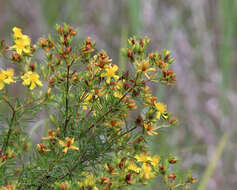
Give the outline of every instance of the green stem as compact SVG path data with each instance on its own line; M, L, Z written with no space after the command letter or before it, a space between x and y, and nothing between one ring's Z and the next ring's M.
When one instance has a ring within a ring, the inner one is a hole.
M67 68L67 77L66 81L67 79L66 84L66 96L65 103L66 101L65 106L65 115L64 130L64 137L66 133L66 129L69 121L70 120L68 116L69 102L69 97L68 99L69 91L69 79L70 69L70 65L68 65Z
M12 110L12 116L10 121L9 128L6 139L5 140L3 144L2 153L4 155L7 149L9 142L10 137L12 132L12 127L14 123L16 112L16 111L13 106L8 100L7 98L3 96L4 101L7 103Z

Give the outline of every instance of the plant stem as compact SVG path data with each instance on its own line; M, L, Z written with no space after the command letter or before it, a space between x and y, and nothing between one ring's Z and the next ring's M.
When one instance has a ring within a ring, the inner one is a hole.
M7 135L7 137L3 144L2 153L4 155L7 149L9 142L10 137L12 132L12 127L14 123L16 112L16 111L13 106L7 99L4 95L3 97L4 101L8 104L12 111L12 116L10 121L9 128Z
M14 123L16 112L15 108L14 107L8 100L4 95L3 97L4 101L8 104L12 111L12 114L9 126L9 128L6 139L5 139L2 147L2 151L1 155L4 155L5 156L7 149L7 148L9 144L9 140L12 133L12 128ZM4 162L6 158L2 159L1 163L3 163ZM7 184L7 180L5 177L5 184ZM4 169L3 170L4 172Z
M68 97L69 93L69 79L70 69L70 65L68 65L67 68L67 76L66 81L67 79L66 84L66 96L65 103L66 101L65 106L65 115L64 130L64 137L66 133L66 129L69 121L68 113L69 105L69 101Z

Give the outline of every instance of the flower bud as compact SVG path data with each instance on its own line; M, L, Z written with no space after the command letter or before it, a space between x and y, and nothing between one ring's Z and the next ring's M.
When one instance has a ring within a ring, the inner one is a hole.
M125 180L127 184L131 184L131 182L132 174L130 173L128 173L125 178Z
M169 179L174 180L176 179L176 174L174 172L173 174L169 174L168 177Z
M67 184L63 182L62 184L61 182L61 190L67 190Z

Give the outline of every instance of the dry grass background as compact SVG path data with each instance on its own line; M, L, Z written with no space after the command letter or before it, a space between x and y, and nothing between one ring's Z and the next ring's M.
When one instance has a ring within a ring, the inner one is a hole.
M80 37L91 36L97 43L97 49L103 48L108 51L114 62L124 69L126 68L126 63L120 55L120 48L125 45L128 37L134 35L142 36L147 35L152 41L151 50L158 50L165 48L171 49L176 62L173 69L177 72L178 80L177 87L166 89L161 87L153 90L160 99L168 103L168 107L180 120L180 125L174 130L172 129L161 133L154 141L152 145L154 151L164 155L170 152L175 152L183 161L181 167L185 170L192 168L199 181L194 189L202 190L206 189L221 190L225 189L235 190L237 183L237 142L236 138L237 128L237 87L236 83L237 79L237 1L231 0L116 0L72 0L68 1L62 0L0 0L0 38L9 40L12 27L17 26L23 28L25 33L29 34L34 42L42 35L52 32L55 24L65 22L79 28ZM157 181L152 186L145 189L163 189ZM225 136L223 146L218 146L224 134ZM204 172L206 181L202 179ZM216 154L218 148L220 155Z

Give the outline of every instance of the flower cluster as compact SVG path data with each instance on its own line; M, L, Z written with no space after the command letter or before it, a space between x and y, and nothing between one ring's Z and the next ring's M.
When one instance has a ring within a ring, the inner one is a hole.
M17 70L15 76L13 69L0 70L0 98L8 106L10 114L5 114L7 130L0 131L0 189L9 188L22 189L35 189L39 190L48 189L71 190L75 189L92 190L102 190L125 189L149 183L158 176L162 177L165 184L172 190L180 186L187 186L197 180L189 174L187 179L181 182L175 178L180 177L178 172L172 172L172 165L177 163L177 158L170 155L166 157L152 154L149 150L148 142L155 135L165 128L175 126L178 121L168 110L167 106L162 101L152 94L150 87L158 83L168 86L175 84L177 79L171 68L173 60L169 51L147 53L147 47L150 41L147 37L139 39L133 37L128 40L128 47L121 52L127 59L131 68L122 72L104 50L98 51L95 47L95 42L89 37L79 45L73 43L77 32L74 28L65 24L64 26L56 25L57 33L55 39L49 35L47 39L42 37L36 45L30 46L31 41L29 37L23 34L20 28L13 28L15 45L8 49L2 42L0 48L0 55L4 54L11 62ZM3 86L19 82L28 89L24 97L8 97L8 90ZM33 123L26 122L42 114L43 109L45 114L45 118L33 125L28 132L25 128ZM33 135L37 136L38 144L28 143ZM36 55L38 49L46 55L38 60Z
M24 74L21 78L23 81L22 85L23 84L25 86L29 86L29 89L32 90L35 88L36 88L37 84L39 86L43 86L42 82L39 79L39 75L37 73L30 71L28 71L28 72Z
M11 48L16 50L16 51L20 56L23 52L24 53L28 54L31 53L30 42L31 44L31 40L28 35L23 35L21 29L16 27L13 28L14 36L13 34L14 38L15 45L11 46Z
M16 82L13 80L14 72L14 70L12 69L8 69L6 70L1 70L0 75L0 90L2 90L4 88L5 84L8 84Z
M34 90L37 86L43 86L42 82L40 81L40 77L38 73L34 72L33 72L35 68L34 64L28 63L24 65L21 64L22 58L21 60L21 56L23 52L29 55L31 53L30 44L31 40L30 40L29 36L22 34L22 30L20 28L14 27L13 30L14 34L13 35L15 43L15 45L10 48L11 49L15 49L17 53L12 53L10 57L11 59L22 67L24 71L21 77L15 76L14 78L14 71L11 67L6 70L1 69L0 76L0 90L2 90L6 84L16 83L18 79L22 79L22 85L27 86L28 86L30 90ZM6 46L5 50L7 50L8 48ZM27 58L25 61L27 62ZM28 64L28 69L27 67Z

